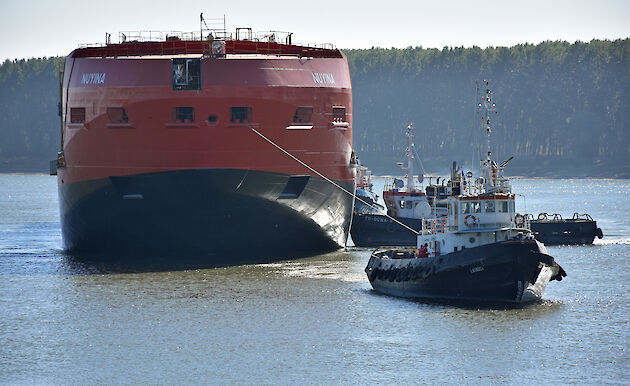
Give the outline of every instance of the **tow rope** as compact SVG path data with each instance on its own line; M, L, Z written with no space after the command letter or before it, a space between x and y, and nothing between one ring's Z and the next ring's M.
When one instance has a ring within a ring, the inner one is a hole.
M267 137L252 127L250 128L253 132L262 138L282 152L297 162L323 179L344 192L352 197L353 197L353 205L355 199L363 203L369 207L374 209L378 209L371 204L356 196L356 194L349 191L332 180L328 178L296 157ZM393 217L387 214L383 214L386 217L417 235L420 235L420 232L412 228ZM356 190L356 178L355 180L355 192ZM353 206L353 213L354 211L354 204ZM352 216L351 221L352 223ZM351 222L350 227L351 229Z

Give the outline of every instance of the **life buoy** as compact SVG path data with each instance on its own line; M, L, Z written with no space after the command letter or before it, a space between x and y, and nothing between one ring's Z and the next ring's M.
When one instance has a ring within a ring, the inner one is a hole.
M476 226L478 223L477 219L474 215L470 214L466 216L465 215L464 223L466 226L471 227Z

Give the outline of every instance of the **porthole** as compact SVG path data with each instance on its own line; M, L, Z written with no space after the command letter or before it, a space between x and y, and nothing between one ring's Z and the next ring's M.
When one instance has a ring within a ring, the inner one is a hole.
M208 123L216 123L218 119L216 115L210 115L208 118Z
M475 238L474 237L470 237L469 240L469 241L472 245L475 241Z

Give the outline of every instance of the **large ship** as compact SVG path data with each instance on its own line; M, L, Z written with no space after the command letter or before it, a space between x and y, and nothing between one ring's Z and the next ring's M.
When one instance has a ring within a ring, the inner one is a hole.
M60 78L61 151L58 156L58 186L64 248L77 255L112 256L183 256L206 257L221 264L237 264L320 253L337 249L345 244L351 215L355 173L352 152L352 93L348 63L343 53L331 46L311 46L292 44L292 34L276 32L256 33L249 28L238 28L231 34L223 27L209 28L202 16L199 33L121 33L119 43L112 43L109 34L104 45L80 47L67 56Z

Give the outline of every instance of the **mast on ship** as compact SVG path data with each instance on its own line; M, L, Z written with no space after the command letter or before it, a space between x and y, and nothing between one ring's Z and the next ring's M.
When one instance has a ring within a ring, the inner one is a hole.
M481 160L480 167L480 174L483 180L483 189L489 193L506 193L511 191L508 180L503 177L503 168L513 157L509 158L500 164L497 164L492 158L491 147L492 119L491 117L497 114L496 105L493 99L493 95L490 89L490 80L484 80L483 85L483 92L477 84L477 94L481 95L478 104L478 110L480 114L482 122L482 126L485 131L487 140L486 147L486 156L485 160Z
M415 153L413 146L414 146L413 139L413 123L410 123L406 130L406 134L408 142L406 150L407 162L406 168L402 166L402 163L398 163L399 167L406 171L407 183L407 192L413 192L417 190L415 185L414 178L415 173L413 164L414 158L413 154Z

